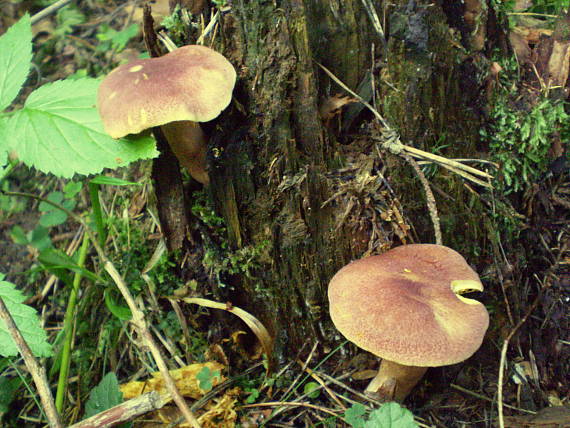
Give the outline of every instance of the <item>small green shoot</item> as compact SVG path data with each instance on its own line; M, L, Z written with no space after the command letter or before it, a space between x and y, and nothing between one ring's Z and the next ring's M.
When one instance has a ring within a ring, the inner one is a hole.
M206 392L210 391L212 389L213 385L214 378L220 378L220 371L216 370L212 371L209 367L205 366L196 376L198 383L200 389Z
M138 35L139 29L137 24L133 24L121 31L116 31L107 24L103 24L100 28L97 37L100 42L97 47L97 51L102 52L112 50L119 52L124 49L129 41Z
M318 383L314 382L309 382L304 385L304 393L305 395L306 393L309 398L314 399L318 398L320 394L320 386Z

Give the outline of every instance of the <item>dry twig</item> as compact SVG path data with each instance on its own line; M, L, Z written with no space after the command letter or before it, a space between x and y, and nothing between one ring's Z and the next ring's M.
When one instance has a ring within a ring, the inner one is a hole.
M98 428L111 426L134 419L139 416L161 408L169 401L166 396L161 396L158 392L153 391L127 401L79 422L68 428Z
M58 413L56 409L53 397L46 375L45 368L38 363L24 338L15 323L2 298L0 296L0 319L4 321L20 353L23 357L26 365L32 376L40 397L41 402L50 426L54 428L58 428L63 427Z
M539 293L524 316L511 331L504 341L501 351L498 380L498 391L497 395L498 405L498 409L499 427L504 428L503 399L503 389L504 373L506 362L506 355L509 343L513 336L526 321L537 306L543 293Z

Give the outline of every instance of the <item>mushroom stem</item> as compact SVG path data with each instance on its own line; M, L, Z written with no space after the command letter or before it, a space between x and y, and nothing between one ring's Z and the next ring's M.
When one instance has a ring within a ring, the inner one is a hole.
M162 129L169 143L172 150L180 162L189 172L191 176L199 182L205 185L209 184L209 177L206 168L207 140L205 135L200 127L199 123L191 121L175 121L162 126Z
M365 391L368 394L378 394L386 398L401 401L405 399L412 389L423 376L427 370L427 367L407 366L383 359L379 371L375 378L370 382Z

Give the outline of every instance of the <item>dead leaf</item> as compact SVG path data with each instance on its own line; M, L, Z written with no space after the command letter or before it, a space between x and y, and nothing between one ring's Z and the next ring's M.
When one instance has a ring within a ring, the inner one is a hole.
M152 0L148 3L150 4L152 16L156 23L160 24L162 20L166 17L170 15L170 11L169 0ZM143 16L143 7L146 2L133 2L132 5L127 6L125 9L130 16L132 13L132 21L140 25L142 24Z
M241 308L220 303L208 299L200 298L183 298L182 300L187 303L197 304L204 307L225 310L235 315L247 324L247 325L254 333L260 342L266 355L269 365L268 370L271 372L273 344L273 339L263 324L255 317Z
M208 367L212 371L222 371L225 367L221 364L217 362L208 362L193 364L169 372L172 376L181 395L195 399L199 399L207 392L199 388L199 383L196 376L204 367ZM121 385L120 389L125 400L136 397L146 392L155 391L166 395L168 392L160 372L154 372L151 379L144 381L134 381ZM223 376L212 378L212 385L213 387L226 380Z
M357 102L357 100L349 96L345 96L338 94L329 97L324 100L321 104L319 108L319 112L321 119L325 120L329 120L336 115L340 113L340 109L344 106L351 103Z
M237 419L237 414L235 409L235 405L241 392L240 388L237 387L227 391L221 398L215 398L206 405L205 410L198 418L200 425L204 428L231 428L235 427ZM161 426L171 426L179 421L184 420L178 408L174 405L170 405L148 415L144 416L144 423L138 426L145 428L155 428ZM175 425L179 428L188 428L192 426L185 422L181 422Z
M547 71L549 79L544 79L550 82L550 86L556 86L565 87L568 77L570 62L570 42L567 41L561 42L554 40L550 57L548 63Z
M532 52L527 40L517 32L511 31L509 34L509 39L511 46L512 46L518 61L521 64L526 64L530 62L530 58Z

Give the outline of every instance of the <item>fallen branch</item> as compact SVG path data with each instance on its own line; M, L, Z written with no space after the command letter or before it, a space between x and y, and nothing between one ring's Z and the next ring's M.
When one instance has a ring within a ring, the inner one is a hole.
M113 426L120 423L129 421L139 416L161 408L169 401L168 397L163 396L156 391L152 391L122 403L109 409L77 423L68 428L99 428Z

